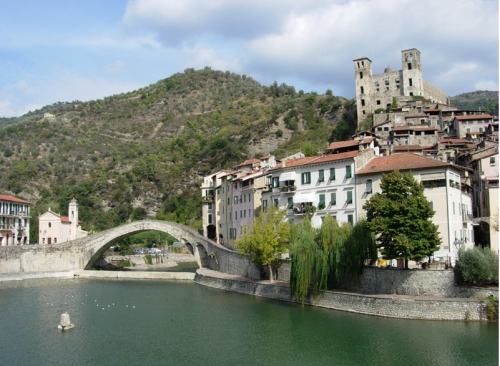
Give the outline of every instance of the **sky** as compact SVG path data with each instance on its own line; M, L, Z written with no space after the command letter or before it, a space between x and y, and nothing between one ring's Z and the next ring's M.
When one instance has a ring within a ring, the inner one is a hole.
M355 96L354 59L367 56L372 62L374 74L382 73L385 67L401 70L401 51L416 47L421 53L423 78L450 96L478 90L498 91L499 75L499 0L197 0L0 0L0 117L18 116L56 102L88 101L139 89L189 68L201 69L207 66L213 69L248 75L264 85L287 83L302 91L323 94L330 88L335 95L351 98Z

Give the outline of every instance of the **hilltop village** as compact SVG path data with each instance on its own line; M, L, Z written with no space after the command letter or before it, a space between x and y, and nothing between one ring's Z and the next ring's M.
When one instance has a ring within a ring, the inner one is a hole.
M427 82L423 78L420 52L416 49L401 50L401 70L397 71L387 68L382 74L372 75L372 61L365 56L354 60L358 125L370 123L371 129L356 133L351 140L330 143L316 156L306 156L300 152L279 160L271 155L247 160L233 167L206 176L201 187L204 236L217 241L228 248L235 249L235 240L243 236L259 212L271 205L286 209L286 218L296 224L310 216L314 227L319 227L328 213L341 224L345 222L354 223L364 215L363 204L379 191L382 174L397 170L410 173L425 186L424 193L435 211L434 222L438 227L442 242L439 251L434 253L434 260L454 265L460 248L489 247L498 254L498 117L472 110L464 110L449 104L445 92ZM402 261L394 261L393 266L403 266Z

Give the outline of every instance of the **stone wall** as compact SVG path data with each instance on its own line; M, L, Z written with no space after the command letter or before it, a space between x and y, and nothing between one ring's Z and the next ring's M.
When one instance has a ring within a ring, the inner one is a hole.
M396 295L366 295L328 291L315 298L308 296L305 303L309 305L344 311L378 316L411 319L440 320L487 320L486 313L486 301L481 300L463 299L414 298ZM250 281L242 279L215 277L197 271L194 282L210 287L245 294L285 301L296 302L291 299L289 285L285 283L268 283Z
M366 294L392 294L414 296L431 296L453 298L484 298L490 295L498 297L498 287L494 288L468 287L456 285L455 275L453 270L433 270L411 269L407 270L382 268L373 268L369 267L364 269L361 276L348 278L336 285L336 289L351 292ZM290 261L284 262L279 266L277 279L284 281L289 281L290 277Z

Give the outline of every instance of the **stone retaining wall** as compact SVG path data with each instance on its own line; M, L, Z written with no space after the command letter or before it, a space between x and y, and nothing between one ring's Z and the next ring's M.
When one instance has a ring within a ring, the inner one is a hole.
M486 320L486 301L473 299L462 299L428 298L424 297L416 298L394 295L367 295L328 291L314 299L309 295L305 302L309 305L350 312L387 317L411 319L438 320ZM284 301L295 302L290 299L290 292L289 285L285 283L267 283L236 279L216 277L203 274L198 271L195 277L195 282L209 287Z
M363 273L358 277L350 277L335 286L336 290L366 294L391 294L415 296L433 296L447 298L484 298L491 295L498 297L498 286L485 288L479 287L462 286L456 285L456 279L453 269L446 270L416 269L411 269L407 270L392 268L387 268L365 267ZM290 275L290 261L282 263L278 269L278 279L284 281L289 281Z

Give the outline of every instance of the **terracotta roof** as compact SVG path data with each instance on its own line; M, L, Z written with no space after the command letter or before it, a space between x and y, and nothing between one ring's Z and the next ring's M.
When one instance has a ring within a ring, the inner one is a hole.
M413 129L416 131L434 131L437 129L434 127L414 127Z
M359 145L359 141L355 140L352 140L348 141L344 141L334 142L329 145L327 149L330 150L343 148L348 147L358 146Z
M236 165L236 167L244 166L249 165L256 163L260 163L260 160L258 159L253 158L253 159L246 160L246 161L240 164Z
M440 140L440 143L445 143L443 144L450 143L467 143L470 141L466 139L452 138L445 138Z
M288 168L295 167L312 164L322 163L339 160L347 159L352 158L359 155L361 153L358 151L352 151L348 152L334 154L330 154L322 156L308 157L295 159L285 160L285 167L282 167L283 162L272 169L272 171L284 168Z
M419 145L394 145L393 147L393 151L403 152L408 151L421 151L424 149L429 148L427 147L423 147Z
M492 116L488 114L480 114L478 115L471 115L459 116L455 116L455 119L460 120L467 120L486 119L492 119Z
M61 216L60 218L61 222L66 222L70 223L72 221L70 221L68 216Z
M450 164L434 159L412 153L400 153L381 157L376 157L372 160L356 174L368 174L389 172L396 170L404 171L418 169L440 167L450 166Z
M18 198L17 198L7 195L0 195L0 201L4 201L16 203L30 204L32 203Z

